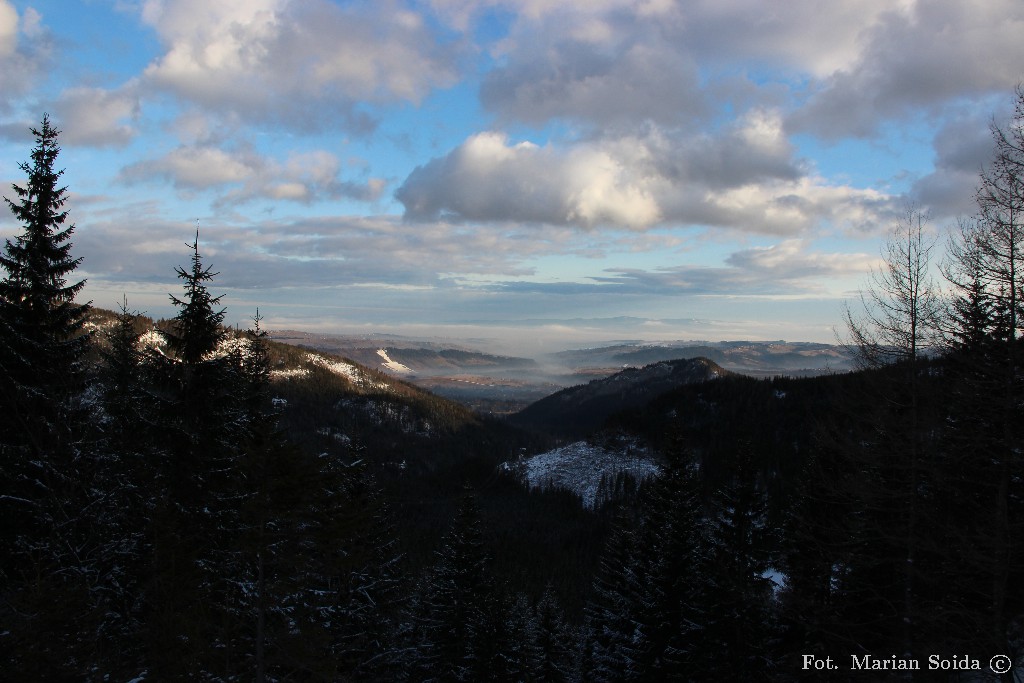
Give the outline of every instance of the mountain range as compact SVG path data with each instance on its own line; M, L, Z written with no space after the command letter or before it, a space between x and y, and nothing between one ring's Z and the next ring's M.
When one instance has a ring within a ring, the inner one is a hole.
M811 376L847 371L853 367L849 355L843 347L818 343L777 341L671 342L621 341L578 349L568 349L535 357L511 356L487 351L487 340L415 339L392 335L339 335L290 330L272 332L274 340L323 352L336 354L403 379L439 395L459 402L481 412L510 415L562 389L609 376L626 369L635 369L662 361L702 358L712 361L725 370L752 376Z

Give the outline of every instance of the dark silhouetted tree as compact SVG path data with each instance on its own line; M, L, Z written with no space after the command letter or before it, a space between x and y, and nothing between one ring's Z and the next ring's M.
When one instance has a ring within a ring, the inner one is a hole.
M216 274L202 263L196 234L190 268L176 268L183 287L183 297L169 296L179 312L162 330L168 352L153 350L148 358L155 379L156 421L163 443L157 468L159 501L154 512L155 586L150 634L152 656L159 674L199 676L215 672L225 676L239 667L238 624L235 607L238 594L239 553L234 541L239 533L243 491L240 444L244 434L240 395L240 359L238 345L226 345L227 333L222 327L225 310L218 307L222 298L211 295L207 286Z
M952 393L949 401L948 436L945 442L946 475L962 480L945 500L960 503L949 515L956 540L969 560L958 565L964 599L961 616L985 614L974 629L984 635L973 644L977 651L1009 651L1021 645L1020 636L1010 633L1024 622L1024 603L1013 588L1022 579L1018 569L1024 560L1024 495L1019 474L1024 464L1021 424L1024 420L1024 370L1021 363L1024 326L1024 102L1024 88L1017 87L1014 116L1007 126L991 125L995 156L983 169L977 196L978 212L974 218L963 221L951 241L946 275L953 287L946 328L950 351L948 381Z
M75 299L86 281L68 282L69 277L82 261L71 256L73 225L65 226L68 216L65 206L67 189L58 185L64 171L54 168L60 149L57 143L59 133L44 114L40 129L32 129L36 139L30 161L18 166L29 176L25 186L14 184L15 200L4 198L23 231L12 240L7 239L0 263L6 275L0 282L0 374L3 387L0 396L6 443L26 447L36 454L68 440L70 400L79 389L82 378L81 362L90 341L83 331L90 304L78 304Z
M767 498L753 465L752 444L741 442L729 481L712 495L708 535L709 546L704 605L707 613L700 640L703 646L699 658L701 662L689 670L704 672L704 677L714 677L724 662L728 662L728 670L740 680L763 680L771 677L774 664L773 640L775 623L773 585L769 575L771 568L771 552L777 545L774 531L768 524Z
M861 295L861 311L856 313L847 307L845 314L850 346L863 367L873 367L904 361L913 361L935 344L940 310L938 287L932 274L934 241L926 232L926 218L920 211L911 209L903 219L897 221L883 251L881 268L873 272L866 289Z
M0 666L10 677L37 681L59 675L81 675L92 646L87 633L96 626L97 606L88 590L96 580L96 544L88 511L93 494L88 488L94 476L80 444L83 426L83 359L91 340L84 327L89 305L74 301L85 281L68 281L81 261L71 256L73 225L67 226L66 189L58 184L64 171L56 169L59 133L44 114L40 128L31 130L36 139L30 161L19 165L28 177L24 185L13 184L15 199L4 198L23 232L6 241L0 261L4 276L0 283L0 510L3 552L0 561L0 591L4 596L0 610L2 649L11 656Z
M417 680L456 681L473 681L500 678L495 666L494 656L501 651L502 633L497 632L503 625L504 620L490 568L491 560L484 543L479 506L474 494L468 489L464 494L453 528L445 538L435 566L430 573L421 595L416 627L418 650L415 667L410 674Z

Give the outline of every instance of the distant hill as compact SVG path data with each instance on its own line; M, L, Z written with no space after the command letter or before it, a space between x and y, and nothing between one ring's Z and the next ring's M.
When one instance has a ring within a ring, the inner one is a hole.
M533 359L496 355L466 348L453 342L409 340L398 336L384 335L352 336L321 334L289 330L271 332L272 339L286 343L344 356L371 368L418 376L434 376L467 372L471 373L534 370L538 364ZM386 359L390 359L395 365L389 365ZM404 370L396 366L404 366Z
M453 348L446 348L438 350L419 348L405 348L386 346L386 350L393 359L411 368L414 372L435 374L439 371L449 372L453 370L470 370L479 371L485 369L489 370L497 368L516 369L534 369L538 364L532 359L492 355L480 352Z
M561 352L553 355L557 362L576 369L578 374L588 374L597 369L628 366L637 367L665 360L702 357L715 362L725 369L754 376L771 376L775 375L806 376L847 371L852 369L851 359L844 348L833 345L809 342L789 342L780 340L774 341L675 342L667 343L627 343Z
M288 330L271 332L272 339L292 345L346 357L360 364L404 379L437 394L457 401L481 413L508 416L563 388L610 376L626 368L637 368L657 362L688 358L707 358L727 370L753 376L811 376L849 371L853 367L843 347L821 343L774 341L691 341L653 342L634 340L610 342L603 345L540 355L535 358L488 352L491 342L482 339L468 340L441 338L418 339L389 334L345 335Z
M565 438L580 438L600 428L608 417L622 411L641 408L647 403L660 395L685 385L704 382L731 374L715 363L705 358L662 361L639 368L629 368L608 377L594 380L586 384L565 389L534 403L512 416L509 420L515 425Z
M343 356L363 365L404 379L420 387L469 407L482 413L503 414L511 413L562 387L565 383L553 383L534 359L492 354L464 347L452 341L411 340L390 335L345 336L284 330L270 333L274 340L304 348Z

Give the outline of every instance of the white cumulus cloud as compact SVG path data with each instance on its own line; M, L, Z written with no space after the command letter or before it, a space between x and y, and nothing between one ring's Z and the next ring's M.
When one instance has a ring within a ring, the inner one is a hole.
M831 184L807 172L782 133L779 114L757 109L716 137L704 134L688 135L651 126L642 134L584 140L561 148L524 143L512 144L503 133L491 132L475 135L454 150L414 170L395 194L404 205L407 217L418 220L511 221L565 225L643 229L663 224L706 225L767 234L798 234L822 222L835 221L859 229L887 210L892 198L878 191Z
M439 45L425 20L394 2L342 6L325 0L226 0L218 3L205 0L149 0L143 5L142 18L155 29L167 49L144 70L145 82L213 110L230 112L246 121L277 124L300 130L319 130L342 125L362 133L373 127L375 121L358 104L421 100L432 88L453 83L457 75L454 56Z

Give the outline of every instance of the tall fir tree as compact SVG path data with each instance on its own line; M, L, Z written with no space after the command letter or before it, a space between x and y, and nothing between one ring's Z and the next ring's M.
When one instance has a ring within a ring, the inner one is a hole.
M152 551L148 532L153 515L154 494L153 443L157 440L149 413L150 401L143 375L143 356L137 344L147 321L129 308L125 297L112 324L102 335L106 344L100 347L101 363L97 372L99 399L93 413L94 479L89 488L96 493L92 506L95 532L100 540L98 556L101 581L95 585L92 592L102 609L103 618L94 634L96 644L94 670L112 678L134 678L146 669L141 644L143 615Z
M577 645L574 636L565 620L565 616L552 587L549 583L536 606L534 612L532 641L533 667L530 673L535 681L547 683L566 683L572 679L573 667L573 648Z
M203 490L217 485L218 471L213 462L237 444L242 420L239 402L240 378L240 358L230 353L220 353L219 348L228 335L223 327L225 308L219 308L222 297L211 295L208 285L217 274L204 264L199 250L198 232L192 245L191 268L177 267L176 272L182 282L183 294L181 298L170 295L171 302L179 309L177 315L160 330L166 343L167 353L153 352L151 359L157 367L159 389L161 426L165 431L172 462L168 463L169 482L181 505L199 502L190 498L203 495Z
M1020 566L1024 555L1024 491L1019 474L1024 463L1021 428L1024 388L1022 364L1024 341L1024 87L1017 87L1014 117L1005 128L993 124L994 158L982 170L977 196L978 212L974 219L962 222L960 231L953 236L948 276L953 286L952 303L947 317L950 354L949 382L952 389L944 452L947 475L963 479L956 498L962 504L950 512L965 557L978 558L962 567L963 583L970 588L967 612L985 615L975 630L985 635L978 639L977 650L1009 651L1021 647L1020 625L1024 620L1024 603L1014 588L1021 580Z
M442 681L448 683L482 680L498 680L494 658L500 652L504 634L495 631L504 625L490 568L491 559L484 543L480 509L475 495L467 489L464 494L454 526L445 539L436 564L427 581L417 617L417 653L410 675L413 680Z
M668 453L666 470L650 488L644 503L645 552L649 556L644 563L643 597L638 639L634 646L640 680L655 681L687 680L704 654L704 628L709 619L706 603L707 577L717 569L709 561L698 474L691 460L677 442Z
M1019 633L1011 637L1010 631L1019 630L1024 614L1024 608L1014 589L1024 551L1024 506L1020 472L1024 464L1024 434L1020 428L1024 403L1024 279L1024 85L1017 88L1014 114L1009 126L992 126L995 151L994 159L982 173L977 199L980 225L983 231L979 243L983 272L994 304L999 352L988 374L1001 377L1001 385L993 400L991 410L999 424L999 437L990 453L991 506L986 518L991 553L987 580L990 590L989 632L993 649L1006 651L1021 646Z
M227 335L222 326L225 310L219 306L222 297L210 294L209 284L217 274L202 263L197 236L192 248L191 268L176 268L183 287L182 297L169 296L179 312L162 330L168 352L153 351L147 360L152 365L155 379L156 421L164 442L156 469L159 500L154 511L153 539L156 570L149 633L154 668L160 676L183 675L196 677L233 672L238 666L237 619L233 604L238 553L234 540L240 531L241 440L244 435L240 395L240 360L238 348L223 348Z
M709 563L699 482L696 469L675 440L667 456L667 468L658 479L641 487L638 509L624 507L609 539L595 579L594 592L586 608L588 637L581 675L588 681L656 681L689 680L693 671L701 670L710 678L715 671L699 668L706 659L704 628L709 616L705 605L708 576L717 569Z
M599 682L625 681L635 677L634 646L640 609L641 580L634 571L636 562L643 549L637 547L637 537L633 530L642 524L643 518L634 510L624 505L616 513L615 521L601 556L594 579L592 594L585 607L586 629L580 666L580 677L584 680Z
M390 510L362 460L347 464L325 453L317 458L315 476L307 488L306 506L302 511L309 552L297 572L302 574L301 603L295 613L304 613L310 641L320 640L320 658L332 681L349 677L355 680L394 680L398 665L394 649L395 627L393 617L398 608L399 569L400 555L395 547Z
M723 662L728 662L729 672L740 680L765 680L771 677L774 661L772 646L774 631L773 587L768 575L771 567L769 552L776 544L773 530L768 525L767 498L753 465L753 445L742 440L735 455L732 475L728 483L714 492L711 498L708 536L710 568L707 572L706 600L705 607L708 617L703 625L701 661L689 671L711 679L721 674Z
M96 608L89 588L96 582L96 545L89 514L91 467L78 441L85 423L81 402L84 385L83 361L91 340L84 327L90 305L74 301L86 282L71 278L81 260L71 256L73 225L67 225L66 188L59 185L63 170L56 170L58 132L45 114L39 129L31 129L36 141L29 161L18 166L28 177L26 185L13 185L15 199L4 198L23 232L6 242L0 261L5 276L0 281L0 516L3 520L0 542L5 549L0 560L0 591L4 596L0 619L6 626L0 632L0 650L11 655L0 666L9 675L22 680L39 680L80 674L91 644L87 633L96 626Z
M12 240L7 239L0 263L6 275L0 282L0 383L0 419L4 420L5 444L26 447L37 455L65 440L69 426L68 403L82 382L82 359L88 348L89 336L83 332L90 305L75 302L86 281L68 282L81 260L71 256L73 225L65 226L68 216L65 209L67 188L58 185L64 171L54 169L60 149L57 140L59 133L45 114L39 129L31 129L37 143L31 153L31 161L20 164L19 168L29 176L26 185L12 185L16 199L3 198L24 230Z

